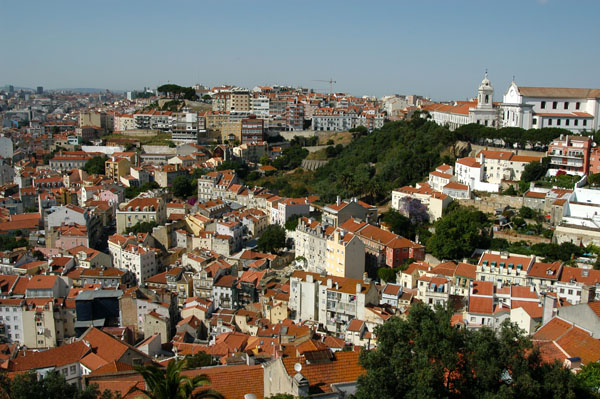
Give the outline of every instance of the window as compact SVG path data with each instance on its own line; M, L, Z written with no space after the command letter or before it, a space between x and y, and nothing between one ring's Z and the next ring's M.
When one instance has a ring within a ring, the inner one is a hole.
M545 109L546 105L546 102L545 101L541 101L540 107L542 108L540 109Z
M579 110L580 108L580 102L576 102L575 107L576 110Z
M568 290L568 295L573 295L573 290L571 289Z
M548 126L552 126L552 119L548 119Z
M569 107L569 102L564 102L564 108L566 111Z
M533 118L533 125L537 125L537 118Z
M578 121L576 118L574 121L574 126L578 126Z
M552 105L552 109L557 109L557 103L555 100Z
M75 365L71 365L69 370L70 374L75 374L76 370L76 366Z
M561 125L561 120L559 119L557 119L557 124L556 122L557 126L559 126Z
M587 126L587 120L583 120L583 126Z
M568 126L569 126L570 122L570 120L568 119L565 120L565 125Z

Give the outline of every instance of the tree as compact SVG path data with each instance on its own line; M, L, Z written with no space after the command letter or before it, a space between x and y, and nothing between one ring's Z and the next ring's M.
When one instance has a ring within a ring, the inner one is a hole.
M263 232L257 241L257 246L260 251L273 253L279 249L285 247L286 237L285 230L281 226L277 225L269 225Z
M101 393L95 384L88 386L83 390L78 389L77 386L67 383L63 375L54 370L46 374L43 379L38 379L38 375L30 372L23 374L16 375L11 380L4 372L0 373L0 398L5 399L45 399L49 398L56 399L62 398L83 399L109 399L121 397L106 390Z
M600 363L590 363L583 366L580 371L577 375L578 380L585 386L591 389L597 390L600 389Z
M180 374L186 363L186 359L172 361L168 364L166 369L160 368L154 365L135 367L136 371L140 373L144 379L146 384L146 389L142 389L135 386L130 389L126 396L132 393L139 392L151 399L188 399L192 398L196 399L205 398L223 398L223 396L217 392L212 390L204 389L197 392L193 392L198 388L206 385L210 383L209 377L203 374L191 378Z
M588 184L589 184L596 187L600 185L600 173L594 173L589 175L588 176Z
M472 208L458 207L441 218L435 223L435 234L431 237L427 243L427 248L432 254L440 259L451 259L458 260L470 256L476 248L487 248L489 244L489 239L484 229L489 223L487 216L483 213Z
M391 209L382 216L382 221L386 223L389 227L391 231L397 234L408 238L412 240L415 239L416 230L410 219L393 209Z
M395 283L396 279L396 273L393 268L386 267L382 267L377 270L377 274L380 280L384 281L388 283Z
M410 197L405 197L400 200L399 207L399 212L405 216L409 218L409 219L413 225L418 225L429 222L429 215L426 207L419 199Z
M522 218L527 219L534 219L537 215L537 213L531 208L524 206L520 208L519 213Z
M521 176L521 180L528 183L533 181L537 181L545 175L548 169L549 165L549 157L545 157L539 162L531 162L526 165Z
M212 356L202 351L201 351L191 356L186 356L186 360L185 369L189 369L205 367L213 365L214 363Z
M259 163L262 165L270 165L272 161L270 157L269 156L265 154L266 155L261 156L259 160Z
M193 185L191 177L187 176L178 176L173 180L172 189L173 195L179 198L185 199L189 197L194 196L197 192L197 185Z
M105 163L108 159L107 157L99 156L95 156L86 162L83 168L84 171L91 175L97 175L105 173Z
M542 362L538 351L516 325L504 324L498 333L486 327L479 330L456 329L450 325L451 310L437 306L435 310L424 304L418 303L412 306L406 320L394 317L376 329L378 344L375 350L361 352L359 361L366 371L357 381L356 399L387 398L521 398L561 398L594 397L592 392L578 383L577 377L558 363L548 364Z
M141 221L136 224L132 226L126 228L125 233L127 234L131 233L135 234L144 233L150 233L152 232L154 227L158 226L158 223L155 221L149 222Z
M298 224L298 219L302 216L300 215L293 215L286 221L285 225L285 229L289 231L295 231Z

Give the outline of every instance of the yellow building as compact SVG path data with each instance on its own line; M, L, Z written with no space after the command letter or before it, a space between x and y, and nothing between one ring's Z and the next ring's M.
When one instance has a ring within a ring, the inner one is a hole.
M327 274L333 276L357 279L362 279L365 268L365 247L363 242L352 233L344 233L339 227L327 238L326 249L326 268Z
M230 121L224 122L221 126L221 139L223 143L227 140L228 142L237 141L239 144L241 141L241 125L242 127L241 121Z
M115 158L105 161L105 175L114 181L120 181L120 178L129 175L131 163L127 158Z
M231 93L229 104L229 109L232 111L251 111L250 94L248 91L235 91Z
M204 116L205 120L205 125L207 130L217 131L221 131L221 125L225 122L229 121L229 113L225 112L215 111L210 112L206 112Z

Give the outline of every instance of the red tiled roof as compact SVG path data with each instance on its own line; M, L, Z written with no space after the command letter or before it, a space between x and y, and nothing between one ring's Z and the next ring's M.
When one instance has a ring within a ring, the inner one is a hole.
M473 297L473 296L469 298L469 304L468 309L469 313L486 314L493 314L493 297Z
M24 356L17 356L13 361L13 366L11 371L23 371L32 370L50 367L59 367L78 362L91 350L84 342L78 341L73 343L54 348L41 352L29 352Z
M331 384L345 382L352 382L357 380L359 376L366 372L358 363L359 352L347 351L349 352L336 352L333 361L313 364L307 364L305 357L288 357L282 359L287 373L292 377L296 375L294 365L299 362L302 366L302 375L309 381L309 393L331 392Z

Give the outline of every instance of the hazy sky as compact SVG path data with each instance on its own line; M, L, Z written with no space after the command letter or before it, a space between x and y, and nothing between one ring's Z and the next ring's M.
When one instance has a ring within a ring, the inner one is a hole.
M441 1L426 0L408 1L224 1L104 1L20 1L0 0L0 84L30 87L42 85L46 88L91 87L128 90L170 82L185 85L200 83L211 85L226 83L247 87L263 84L301 85L327 91L329 85L314 80L336 79L335 89L358 95L419 94L438 99L463 99L474 96L486 68L495 90L495 99L500 100L514 74L520 85L567 87L600 87L599 0Z

